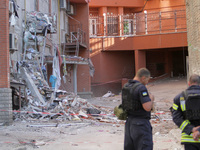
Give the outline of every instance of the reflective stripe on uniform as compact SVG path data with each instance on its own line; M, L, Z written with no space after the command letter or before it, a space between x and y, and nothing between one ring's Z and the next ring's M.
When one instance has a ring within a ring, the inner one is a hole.
M186 120L180 125L180 129L183 131L185 127L189 124L191 123L187 120Z
M173 109L176 110L178 109L178 104L177 106L174 102L173 107Z
M181 109L182 111L186 111L185 101L184 97L180 97L180 101Z
M185 142L194 143L200 143L200 139L199 137L199 141L195 141L192 136L192 134L189 135L185 133L182 133L181 138L181 142Z

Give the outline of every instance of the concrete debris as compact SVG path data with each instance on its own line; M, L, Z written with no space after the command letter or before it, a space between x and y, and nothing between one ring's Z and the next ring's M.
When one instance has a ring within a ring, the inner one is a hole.
M79 116L85 117L88 118L88 115L84 113L84 112L80 110L79 112Z
M19 106L19 102L20 96L22 101L21 106L21 110L18 112L14 112L14 118L18 120L19 119L25 120L27 121L36 119L43 120L47 120L55 119L59 121L69 120L78 121L84 119L88 119L97 120L101 122L114 122L108 120L114 120L114 116L110 117L105 116L105 114L113 114L113 110L102 107L95 106L91 104L85 99L81 98L74 93L61 90L56 90L46 85L45 79L42 77L42 73L38 71L38 65L34 63L34 65L23 62L20 66L20 68L23 80L23 84L26 88L20 95L17 88L13 87L13 92L15 93L14 104L17 106ZM24 103L26 96L26 103ZM55 125L49 125L52 126L57 126ZM30 64L32 66L30 69ZM17 109L20 107L15 107Z
M44 124L40 124L38 125L29 125L29 127L57 127L59 125L57 124L48 124L42 125Z
M57 19L55 14L52 14L52 16L47 16L49 15L40 12L35 11L29 12L27 14L27 26L28 26L30 31L34 33L35 31L38 32L43 33L45 29L46 26L48 30L52 32L54 31L55 32L57 28L56 27L56 19Z
M41 146L46 145L46 142L42 141L36 141L35 140L34 145L38 147Z
M93 115L93 116L97 115L101 113L101 111L97 109L93 109L89 108L87 110L87 114Z
M62 124L64 123L60 124L62 123L58 124L60 123L52 124L32 124L27 126L32 127L60 127L75 126L84 126L91 125L91 123L83 123L77 122L79 123L74 123Z
M105 98L108 97L112 97L116 94L114 94L110 91L108 91L105 95L101 96Z

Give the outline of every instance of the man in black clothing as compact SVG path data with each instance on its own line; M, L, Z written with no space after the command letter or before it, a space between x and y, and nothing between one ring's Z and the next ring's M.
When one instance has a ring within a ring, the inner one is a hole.
M189 87L186 90L179 94L174 98L174 102L172 108L172 114L173 120L178 127L182 130L181 140L181 144L185 144L184 145L185 150L200 150L200 143L199 139L200 129L199 127L200 123L200 85L199 87L200 82L200 78L198 75L194 74L189 78L189 82L188 83Z
M153 103L154 98L153 95L149 94L146 87L145 86L148 82L150 78L150 72L146 68L143 68L139 69L135 76L133 80L129 80L124 86L122 90L122 106L123 104L123 100L125 101L129 101L132 107L131 109L127 110L128 106L122 109L126 109L128 113L128 117L126 121L125 128L125 133L124 150L152 150L153 148L152 131L152 127L149 121L151 117L151 111ZM123 92L123 89L127 89L128 87L132 87L136 84L138 84L138 85L128 92Z

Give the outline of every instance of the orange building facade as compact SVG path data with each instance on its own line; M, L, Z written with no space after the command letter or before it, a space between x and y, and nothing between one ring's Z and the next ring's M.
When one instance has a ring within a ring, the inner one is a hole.
M90 0L89 7L90 49L90 56L95 68L95 73L92 79L92 90L95 96L100 96L110 90L116 94L121 91L122 82L126 79L132 79L139 68L146 67L150 70L153 79L157 79L161 77L184 76L187 74L186 63L186 58L188 54L187 49L187 34L185 2L184 0L175 1L171 0L136 0L132 1L126 0L121 1L121 0Z

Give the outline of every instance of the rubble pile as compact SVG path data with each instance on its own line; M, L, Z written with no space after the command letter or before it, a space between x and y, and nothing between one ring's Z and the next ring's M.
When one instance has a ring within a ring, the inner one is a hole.
M98 120L102 122L110 122L112 118L113 119L115 118L112 114L112 112L108 112L108 110L104 109L102 111L89 103L87 100L83 99L72 93L66 93L68 92L58 90L56 93L57 97L50 103L51 100L46 100L46 105L42 106L36 101L34 101L32 96L30 94L28 97L28 101L27 105L22 108L20 112L14 112L14 119L33 120L37 119L42 120L48 120L55 119L58 121L63 121L67 120L80 121L81 119L85 119ZM108 113L110 113L110 115L104 115ZM108 119L110 120L105 120Z
M117 119L113 115L113 111L105 108L97 107L91 104L85 99L83 99L73 93L61 90L56 90L48 85L47 81L45 80L43 72L42 73L39 63L32 61L28 63L24 62L19 64L22 73L20 78L21 82L16 81L18 80L13 79L11 80L17 84L23 84L26 88L20 91L16 88L13 87L13 91L15 96L14 100L16 101L13 108L19 108L20 111L14 111L14 119L33 120L37 119L42 120L46 120L55 119L59 121L70 120L76 120L87 119L98 120L104 122L110 122L111 119ZM38 91L39 94L38 97L33 93ZM21 106L19 107L19 103ZM21 102L18 101L21 100Z
M53 16L48 16L48 15L41 12L33 11L32 12L28 12L27 15L27 20L28 20L27 24L30 32L34 33L35 32L39 33L37 32L39 31L44 33L45 32L41 30L45 30L45 27L48 27L48 31L49 30L52 32L56 32L56 21L57 19L55 14L51 15Z

